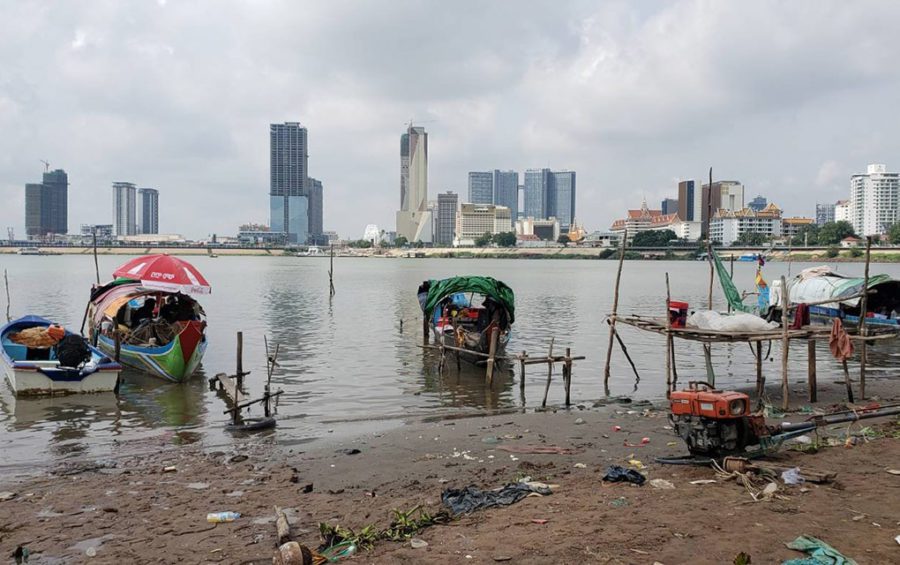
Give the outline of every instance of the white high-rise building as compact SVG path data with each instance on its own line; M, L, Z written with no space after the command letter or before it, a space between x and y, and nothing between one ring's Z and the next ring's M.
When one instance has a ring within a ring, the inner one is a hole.
M136 188L133 183L125 182L114 182L112 186L113 192L113 220L115 235L118 236L137 235L136 209Z
M428 136L423 127L416 127L410 124L406 133L401 136L401 206L396 216L397 234L406 237L408 241L430 243L432 239L432 219L428 207L428 181L427 177L428 157Z
M841 200L836 202L834 206L834 222L844 221L851 222L851 208L849 200Z
M856 233L861 236L883 234L895 223L900 222L900 174L887 172L885 164L869 164L866 174L851 175L850 199L851 221Z

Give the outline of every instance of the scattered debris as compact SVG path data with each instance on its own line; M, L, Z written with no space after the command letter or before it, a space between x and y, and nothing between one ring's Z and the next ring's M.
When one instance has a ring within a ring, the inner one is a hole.
M342 449L336 450L336 453L347 455L354 455L359 454L362 452L358 449L354 448L345 448L347 449Z
M579 418L576 419L574 423L576 425L580 425L585 423L584 419L579 417Z
M454 515L463 514L468 514L476 510L498 506L507 506L515 503L532 493L543 495L549 495L553 492L548 488L534 487L522 482L508 484L500 489L484 491L472 486L461 489L448 489L443 492L441 498L443 504L450 508Z
M247 455L235 455L229 459L229 463L239 463L245 461L249 458Z
M6 491L2 492L0 492L0 502L3 502L8 501L13 499L18 495L14 492Z
M417 538L411 538L410 541L410 547L414 549L421 549L426 547L429 545L427 541Z
M705 485L710 484L717 483L717 481L713 479L703 479L699 480L691 481L690 482L689 484L694 485Z
M900 469L887 469L887 471L889 474L896 475L900 475ZM2 499L2 494L6 494L4 493L0 493L0 499Z
M668 480L662 479L656 478L658 479L653 479L649 481L650 485L654 488L666 490L675 490L675 485Z
M610 506L617 507L615 508L624 507L628 505L627 499L624 497L619 497L610 502Z
M195 483L190 483L186 485L185 486L190 489L197 490L204 490L208 488L209 488L210 484L209 483L199 482L193 482Z
M610 482L629 482L634 484L641 485L646 481L646 477L637 471L632 469L626 469L618 465L614 465L607 468L606 473L602 480Z
M521 445L517 446L511 445L501 445L496 448L504 452L519 454L543 454L566 455L572 455L582 453L583 449L569 448L552 445Z
M163 468L163 473L172 473L177 472L177 470L176 466L168 466Z
M542 525L543 525L549 522L548 521L547 519L532 519L531 522L535 524Z
M574 468L583 469L587 467L586 464L582 463L575 463L574 466Z
M638 469L644 469L645 465L639 460L631 458L628 461L629 464L637 468Z
M211 513L207 514L207 522L214 523L231 522L239 518L240 518L241 514L236 512L227 511L225 512L221 512Z
M799 467L793 467L795 468L788 469L782 472L781 477L783 482L787 485L797 485L805 483L805 478L801 474Z

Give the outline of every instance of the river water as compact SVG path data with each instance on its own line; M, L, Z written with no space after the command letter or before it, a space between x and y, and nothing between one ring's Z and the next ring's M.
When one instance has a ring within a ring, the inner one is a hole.
M540 406L547 372L542 366L528 367L524 399L512 372L502 372L491 389L485 386L483 370L465 365L459 374L452 362L440 376L435 355L421 350L421 315L414 291L423 279L469 274L491 275L509 284L516 292L516 322L509 350L545 354L552 337L557 353L567 347L588 359L574 364L572 402L588 404L604 396L602 376L608 332L604 319L611 309L617 262L589 260L528 260L335 258L335 298L328 300L328 258L226 257L189 258L211 282L213 293L201 301L208 315L210 344L201 369L188 383L172 384L128 370L118 398L112 393L47 399L15 399L6 383L0 384L0 474L19 473L71 458L103 458L146 439L176 443L202 442L206 446L227 448L234 439L222 429L227 420L222 396L209 390L206 378L219 372L234 373L236 331L244 331L244 363L250 395L261 395L265 378L264 336L281 347L272 386L283 391L278 407L278 428L262 440L290 447L322 439L347 437L392 428L407 419L467 415ZM94 275L93 261L87 256L3 256L0 261L9 274L12 317L34 313L73 326L80 324ZM699 306L706 302L708 267L704 262L626 261L622 279L619 312L661 316L665 309L665 272L669 273L673 297ZM620 332L641 374L639 385L618 348L614 352L610 394L660 399L665 391L664 338L625 327ZM714 345L713 354L719 386L749 388L755 380L753 356L747 344ZM677 359L680 381L706 375L700 345L678 342ZM900 345L892 342L870 352L872 376L900 374ZM735 263L733 276L739 289L753 288L754 263ZM824 344L819 356L820 383L839 379L839 367L825 354ZM806 379L805 345L794 346L791 378ZM773 263L764 268L768 280L812 265ZM776 343L764 369L770 383L780 379L780 354ZM108 275L129 257L100 256L100 271ZM900 265L874 265L872 271L900 278ZM563 390L558 373L551 388L549 402L560 403ZM862 264L838 264L839 272L862 275ZM715 306L724 308L724 299L716 287Z

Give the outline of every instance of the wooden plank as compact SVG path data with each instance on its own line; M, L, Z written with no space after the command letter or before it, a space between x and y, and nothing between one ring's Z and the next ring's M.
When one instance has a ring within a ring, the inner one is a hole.
M236 380L235 378L224 373L218 373L215 377L220 384L222 389L233 403L239 404L245 401L247 397L236 387Z

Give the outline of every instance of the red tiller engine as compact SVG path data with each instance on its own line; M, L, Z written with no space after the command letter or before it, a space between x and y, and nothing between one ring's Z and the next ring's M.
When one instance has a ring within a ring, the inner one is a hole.
M750 414L750 401L748 395L739 392L721 391L704 382L691 381L687 390L671 392L669 420L675 431L686 443L692 455L723 455L743 452L747 446L758 444L760 437L769 436L769 431L762 416Z

